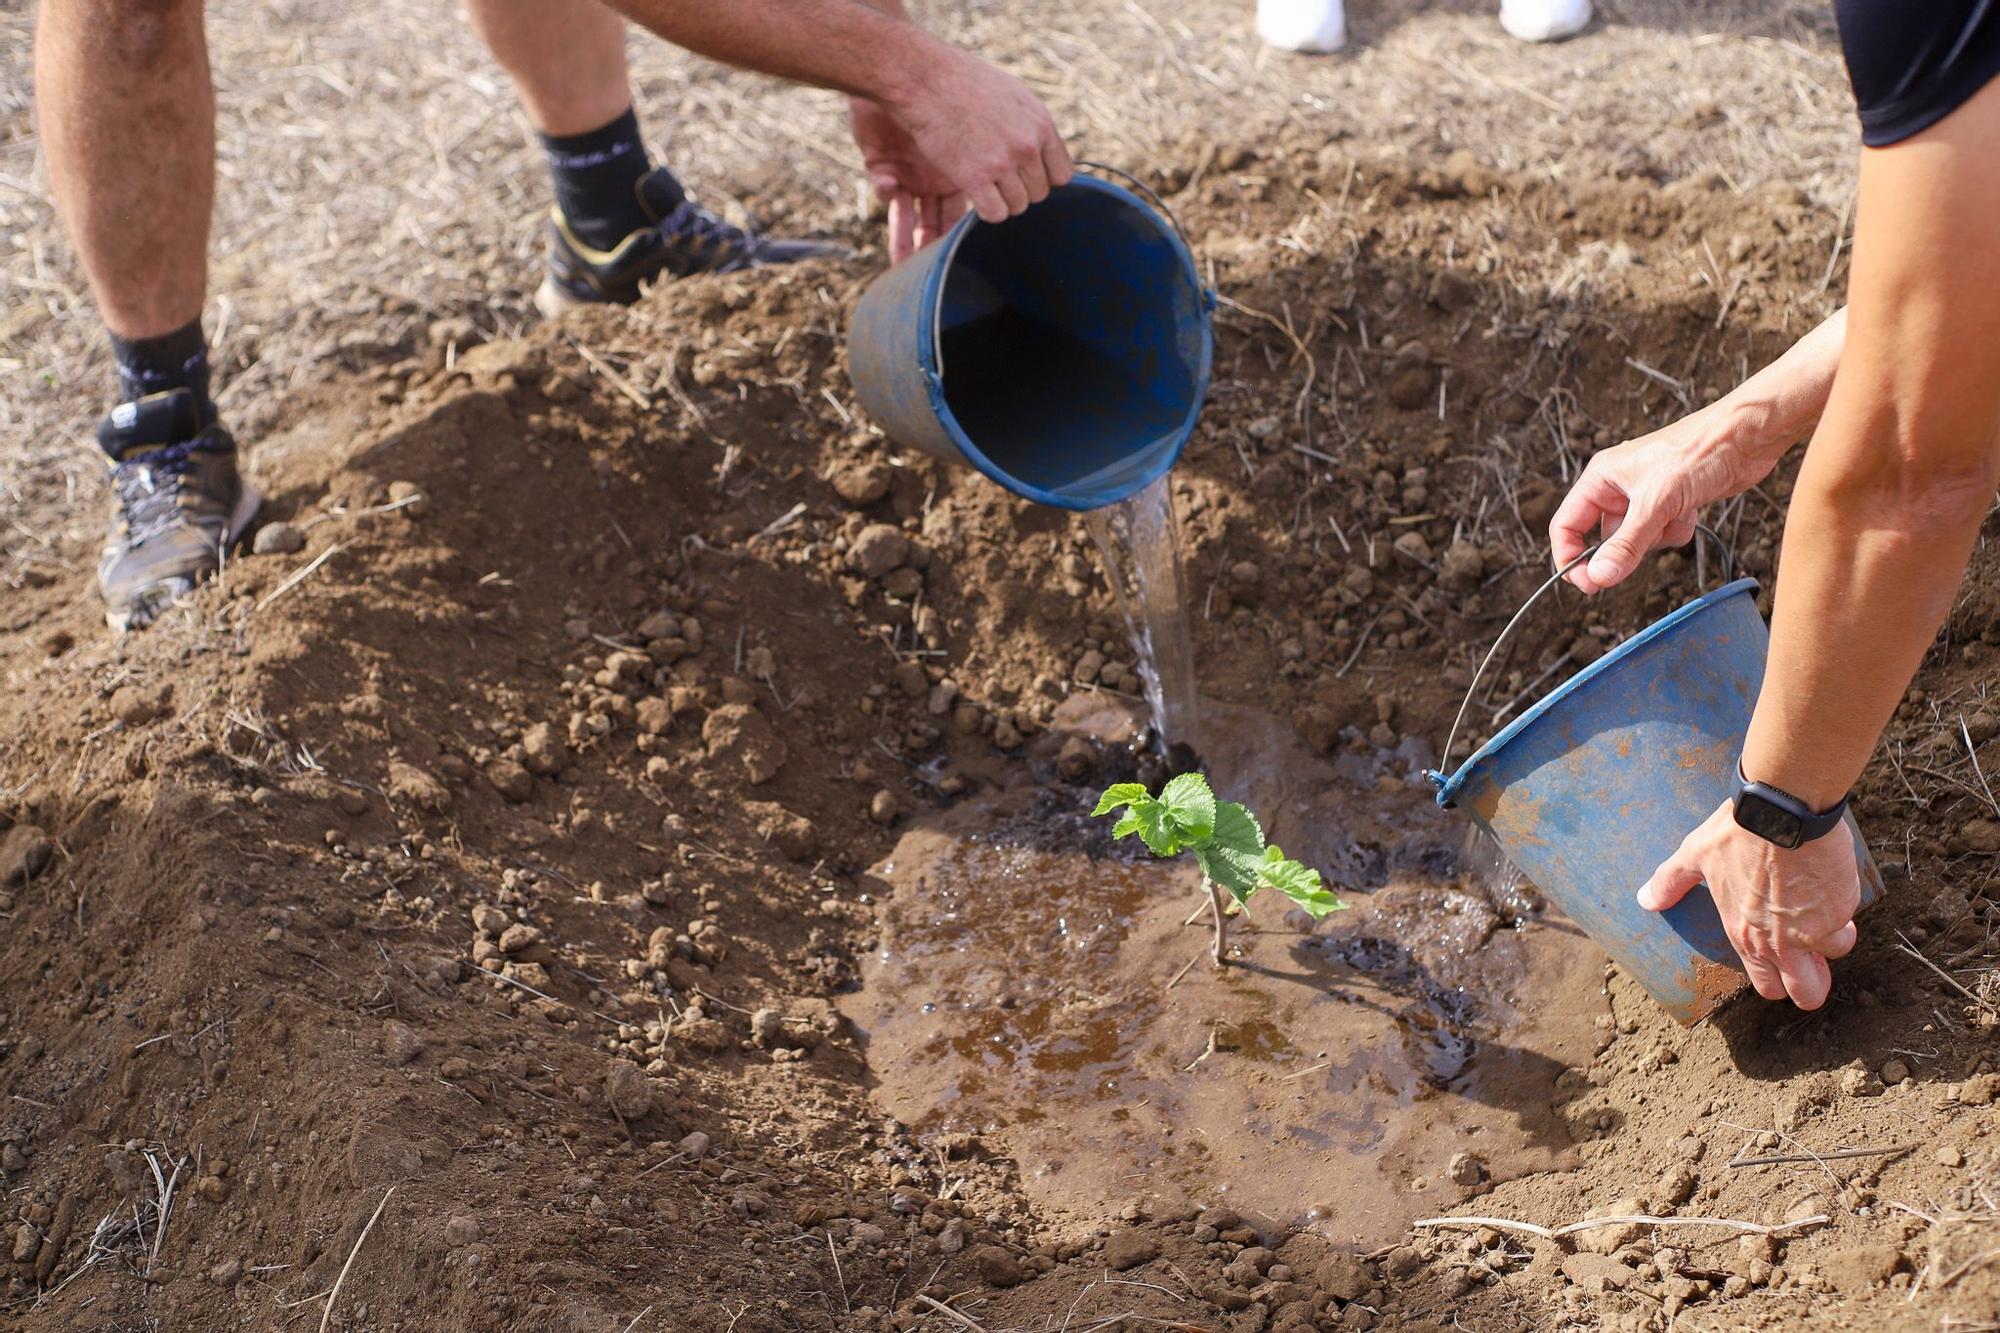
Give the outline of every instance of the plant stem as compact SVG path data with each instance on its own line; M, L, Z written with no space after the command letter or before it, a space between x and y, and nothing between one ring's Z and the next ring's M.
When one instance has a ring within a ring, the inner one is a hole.
M1204 886L1208 892L1214 927L1212 955L1214 964L1218 969L1226 966L1226 921L1224 895L1223 890L1212 882L1204 880Z

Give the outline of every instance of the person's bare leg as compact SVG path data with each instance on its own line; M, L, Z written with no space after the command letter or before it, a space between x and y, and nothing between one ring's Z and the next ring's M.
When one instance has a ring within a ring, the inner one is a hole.
M625 19L597 0L465 0L465 8L475 29L512 78L529 119L542 135L569 136L595 131L630 109L633 101L627 76Z
M238 473L233 441L214 419L201 317L214 189L214 102L200 0L42 0L35 49L36 105L56 205L92 287L117 360L121 403L98 425L98 441L108 457L115 515L97 571L108 623L119 632L148 625L218 568L223 552L245 534L259 507L260 495Z
M205 41L201 0L41 0L35 51L36 109L57 209L77 251L109 331L127 339L151 338L184 327L200 316L205 294L207 248L214 192L214 100Z

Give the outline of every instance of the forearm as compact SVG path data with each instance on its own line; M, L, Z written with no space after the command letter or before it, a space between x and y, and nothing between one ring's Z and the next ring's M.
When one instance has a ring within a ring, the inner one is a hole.
M1894 148L1864 152L1849 324L1834 389L1795 486L1775 598L1770 658L1743 760L1749 777L1776 784L1823 809L1851 789L1948 612L2000 478L2000 255L1971 242L2000 208L2000 181L1990 145L2000 141L2000 84L1994 84L1938 126Z
M907 98L911 85L949 49L903 18L899 0L735 0L723 5L699 0L607 0L629 18L677 46L738 67L872 99L894 106Z
M1844 306L1774 360L1714 405L1727 438L1773 461L1811 433L1828 403L1847 330L1848 312Z
M1746 774L1794 793L1815 808L1828 808L1853 788L1952 604L1994 490L1990 473L1904 478L1865 475L1843 456L1887 447L1894 423L1835 403L1810 449L1788 515L1783 558L1774 601L1770 658L1743 759Z
M897 20L908 22L908 12L903 0L856 0L856 3L862 4L884 15Z

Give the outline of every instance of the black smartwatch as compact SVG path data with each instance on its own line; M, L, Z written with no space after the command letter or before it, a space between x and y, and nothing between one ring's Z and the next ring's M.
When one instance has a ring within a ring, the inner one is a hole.
M1847 796L1826 812L1815 812L1798 798L1776 787L1749 780L1744 775L1739 761L1740 788L1733 800L1734 819L1739 826L1768 842L1785 849L1795 849L1828 833L1841 823L1849 801Z

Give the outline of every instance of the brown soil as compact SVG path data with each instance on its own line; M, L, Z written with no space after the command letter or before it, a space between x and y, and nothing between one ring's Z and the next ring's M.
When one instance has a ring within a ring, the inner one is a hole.
M1126 771L1108 690L1075 678L1086 652L1131 661L1082 525L890 448L852 418L839 335L869 263L689 283L513 340L448 312L354 307L322 385L292 390L267 366L241 395L254 469L305 549L243 560L152 632L111 642L89 593L89 535L39 468L6 549L0 767L0 1135L8 1320L24 1328L313 1327L336 1284L329 1327L631 1330L1264 1328L1920 1328L1978 1326L2000 1303L1996 1220L1993 737L1984 684L2000 641L2000 570L1988 552L1863 789L1858 812L1893 885L1821 1014L1747 1001L1686 1032L1465 847L1409 773L1436 752L1479 650L1540 577L1542 528L1567 476L1593 451L1724 389L1837 301L1839 210L1675 157L1570 180L1435 144L1385 165L1299 125L1220 143L1191 136L1148 157L1223 296L1213 401L1173 488L1186 535L1203 691L1228 711L1210 763L1341 881L1355 909L1309 931L1260 902L1237 930L1239 966L1210 971L1185 878L1110 848L1082 816L1091 785ZM1583 659L1695 592L1693 561L1671 553L1616 596L1538 615L1473 718L1482 727L1566 652ZM1773 1238L1637 1223L1562 1238L1409 1223L1448 1212L1546 1225L1629 1212L1800 1225ZM1774 563L1785 473L1715 517L1755 573ZM781 204L859 242L861 225L782 192ZM902 552L879 578L854 569L859 548ZM1973 997L1909 958L1892 927Z

